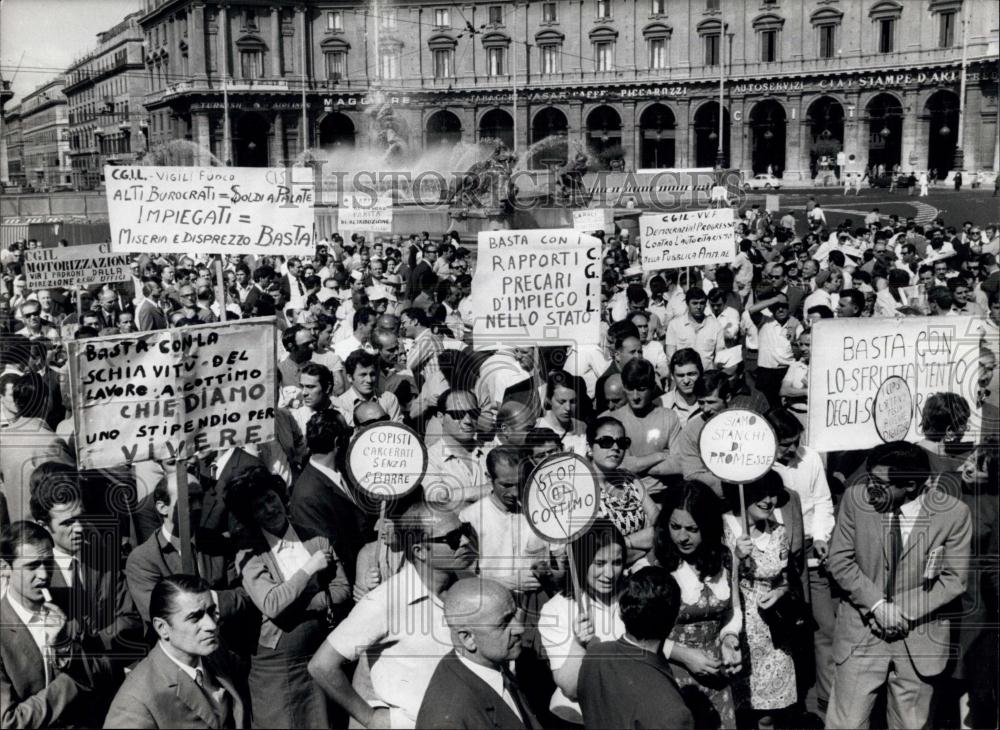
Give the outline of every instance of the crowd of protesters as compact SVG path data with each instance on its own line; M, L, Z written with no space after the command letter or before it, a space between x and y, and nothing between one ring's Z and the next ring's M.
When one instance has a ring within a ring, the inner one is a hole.
M136 256L130 281L78 291L28 289L22 265L31 240L2 251L0 418L2 492L0 674L3 727L592 728L997 727L998 525L997 354L1000 319L1000 236L996 226L924 224L878 213L834 227L812 200L805 216L740 210L732 264L644 273L634 238L608 233L604 238L602 344L591 348L522 343L485 351L473 347L472 275L475 256L456 236L324 238L313 257ZM274 316L279 342L275 441L225 450L185 462L145 462L102 470L78 470L67 346L72 340ZM927 393L919 413L924 441L887 443L872 450L819 453L804 443L812 327L821 318L876 318L891 332L898 317L971 315L981 338L976 404L952 393ZM570 547L542 539L527 522L521 502L532 466L558 452L575 452L589 463L600 485L599 517ZM355 430L384 420L410 425L426 442L429 466L419 490L379 513L344 468L347 447ZM708 419L729 407L762 413L777 435L778 451L772 470L744 487L745 515L735 487L716 478L702 460L698 439ZM965 440L972 411L983 414L978 442ZM187 480L189 513L178 514L178 482ZM179 524L190 522L193 541L181 546ZM182 569L182 547L192 553L194 572Z

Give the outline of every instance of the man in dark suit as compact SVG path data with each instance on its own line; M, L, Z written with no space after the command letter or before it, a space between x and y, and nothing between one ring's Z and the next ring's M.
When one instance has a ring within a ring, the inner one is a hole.
M768 286L774 289L776 293L784 294L788 299L789 313L802 321L803 315L801 307L807 293L803 288L788 284L786 267L783 262L776 261L768 264L764 267L763 276Z
M326 537L343 563L350 583L354 582L357 555L365 543L371 520L356 500L354 492L337 469L338 451L346 446L350 432L342 417L337 412L328 409L314 413L306 425L306 444L311 457L293 487L289 513L292 521L306 528L315 535Z
M54 431L66 416L66 411L60 374L51 368L48 363L49 347L45 342L36 340L31 342L28 346L29 352L29 368L42 378L46 387L47 407L47 412L44 418L47 425Z
M4 617L0 626L0 725L5 728L28 728L76 725L83 727L99 725L102 706L100 688L107 676L107 664L84 654L78 643L71 640L66 633L67 619L62 610L43 596L50 583L53 544L50 536L42 527L30 522L20 521L4 529L0 537L0 559L9 577L7 592L0 601L0 613Z
M295 257L290 257L287 262L287 274L281 277L279 281L279 289L282 293L287 304L284 306L293 308L297 310L304 308L305 296L305 289L301 277L301 261Z
M155 587L164 577L183 573L181 550L178 538L176 505L177 497L175 476L171 474L161 480L155 488L154 499L157 510L163 518L163 526L130 554L126 562L125 572L128 588L137 609L145 622L150 622L150 598ZM247 625L250 606L245 592L240 585L234 562L235 553L228 540L205 530L196 534L191 547L196 572L210 587L227 638L244 640L228 644L235 650L241 650L247 638L239 634ZM200 523L202 497L197 482L192 480L189 484L189 500L192 526Z
M49 473L43 478L33 479L30 501L31 517L52 536L54 568L51 581L52 600L65 611L68 619L69 635L93 654L135 659L145 655L146 647L143 641L143 625L128 592L118 552L106 550L113 541L104 540L95 528L86 529L83 520L83 497L77 482L78 474L72 467L65 467L65 471Z
M417 717L416 728L501 728L505 729L540 728L540 724L529 709L525 697L508 667L520 653L524 625L511 592L495 581L470 578L456 582L449 590L444 603L445 617L450 629L454 649L442 658L432 676Z
M835 676L826 719L826 727L867 727L874 703L882 688L886 686L888 728L927 727L935 678L943 672L952 653L951 627L945 613L955 613L968 577L972 523L968 506L937 488L928 486L929 464L927 452L914 443L889 442L870 451L867 461L867 480L849 488L842 499L827 562L829 573L846 594L837 614L833 646Z
M590 642L580 670L578 693L585 728L694 728L692 713L686 705L663 653L663 646L673 627L680 605L680 590L670 574L660 567L646 567L629 577L619 601L619 608L626 635L614 642Z
M215 603L208 585L202 579L187 575L176 575L163 579L152 592L150 603L153 625L159 640L150 654L131 671L115 697L104 723L104 728L206 728L215 729L247 727L249 718L246 689L239 676L237 659L223 647L220 641Z
M136 306L134 316L136 327L141 331L146 331L166 329L168 324L165 314L160 304L163 293L162 285L158 279L151 277L145 277L143 281L141 290L142 298Z

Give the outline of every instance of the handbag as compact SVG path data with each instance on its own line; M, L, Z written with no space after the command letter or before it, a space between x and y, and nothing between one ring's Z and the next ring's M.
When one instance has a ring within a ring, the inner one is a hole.
M757 609L764 622L773 630L778 630L782 632L813 632L819 628L813 617L811 610L807 602L792 590L788 590L780 599L767 608L757 605Z

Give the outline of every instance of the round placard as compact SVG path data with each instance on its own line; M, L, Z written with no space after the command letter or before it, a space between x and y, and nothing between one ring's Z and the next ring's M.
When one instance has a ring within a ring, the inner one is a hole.
M735 483L746 483L758 479L770 469L775 459L777 440L773 429L764 417L756 412L743 409L725 410L711 418L705 425L700 437L699 447L702 460L711 473L723 481Z
M547 541L557 543L570 542L589 528L597 516L600 497L600 487L588 461L572 452L552 455L536 467L529 477L523 502L525 515L530 526L538 536Z
M364 427L355 434L349 446L346 463L348 474L355 485L367 495L378 500L389 500L404 496L418 486L426 473L428 462L427 450L422 440L414 430L402 424L390 422L380 422Z
M873 404L873 418L875 427L879 436L884 442L899 441L905 439L910 429L913 417L914 407L912 393L906 380L899 376L889 376L880 386L875 396Z

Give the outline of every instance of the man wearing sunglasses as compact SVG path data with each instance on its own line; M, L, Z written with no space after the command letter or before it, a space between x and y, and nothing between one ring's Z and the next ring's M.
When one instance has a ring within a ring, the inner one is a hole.
M445 622L442 595L459 577L463 577L475 561L476 551L469 538L468 527L462 525L455 514L430 505L425 501L409 508L396 523L400 544L403 548L405 559L401 570L367 593L348 615L327 638L309 664L309 672L326 693L365 728L413 728L425 693L437 663L452 647L450 630ZM378 660L371 663L370 688L353 687L344 670L344 664L358 660L369 649Z
M446 503L457 512L462 507L486 496L490 493L485 467L485 452L477 439L477 421L479 409L476 397L472 392L463 390L447 390L438 399L437 409L441 416L442 437L428 447L428 470L423 482L425 495L434 501Z

